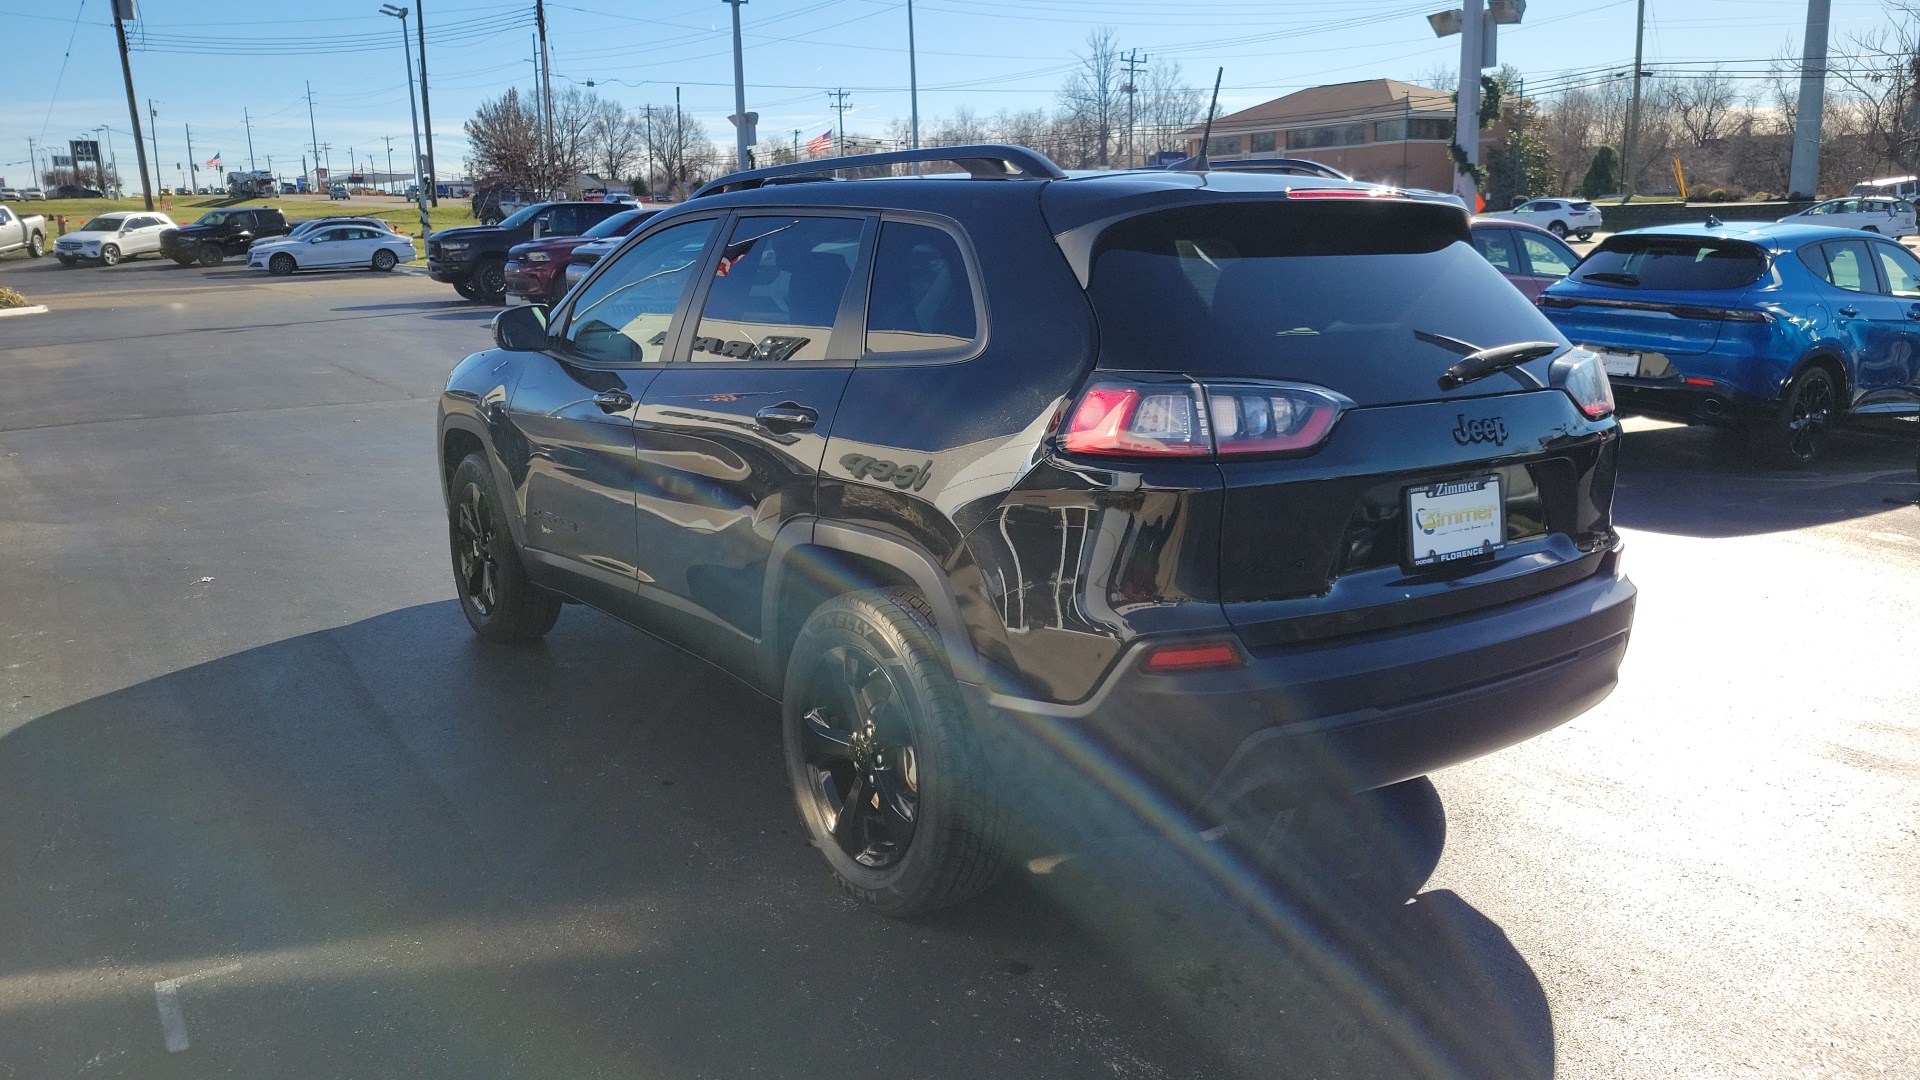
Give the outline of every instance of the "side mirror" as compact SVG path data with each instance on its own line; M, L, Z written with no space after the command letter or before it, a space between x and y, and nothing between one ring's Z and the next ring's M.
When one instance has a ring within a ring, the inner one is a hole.
M543 305L521 305L504 309L492 322L492 330L497 347L511 351L540 351L546 346L548 338L548 308Z

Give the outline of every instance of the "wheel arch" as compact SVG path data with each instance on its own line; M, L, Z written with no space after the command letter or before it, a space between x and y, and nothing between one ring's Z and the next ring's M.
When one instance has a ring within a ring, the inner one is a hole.
M525 547L527 542L518 493L510 473L495 450L488 428L479 418L456 411L448 411L442 416L439 443L439 483L444 501L451 505L450 485L453 472L468 454L479 452L487 463L495 481L497 493L504 502L509 530L516 544Z
M1812 349L1796 363L1780 387L1781 393L1807 368L1816 366L1825 369L1835 382L1837 397L1846 409L1850 412L1853 392L1853 380L1843 355L1832 346L1823 344Z
M860 526L807 518L789 521L777 535L769 560L763 597L762 684L777 696L783 686L789 653L802 625L818 604L839 595L876 588L909 587L920 593L928 602L954 674L960 681L979 685L984 679L981 663L970 642L946 573L932 556L919 547L897 537Z

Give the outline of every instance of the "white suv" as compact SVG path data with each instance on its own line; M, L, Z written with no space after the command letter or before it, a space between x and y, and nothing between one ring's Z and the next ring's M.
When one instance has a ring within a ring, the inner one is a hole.
M55 254L63 265L70 268L85 260L112 266L126 258L159 251L162 233L178 227L166 214L133 211L104 214L88 222L79 230L60 237L55 245Z
M1850 197L1818 203L1804 210L1780 219L1784 223L1806 224L1869 231L1896 238L1917 234L1915 205L1905 200L1888 197Z
M1527 202L1512 210L1481 215L1488 218L1517 220L1543 227L1564 240L1571 232L1581 241L1590 240L1594 232L1602 227L1602 213L1591 201L1571 199L1535 199Z

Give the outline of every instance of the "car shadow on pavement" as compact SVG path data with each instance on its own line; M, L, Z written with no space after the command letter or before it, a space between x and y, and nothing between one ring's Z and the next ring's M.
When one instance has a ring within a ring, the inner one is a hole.
M1914 440L1855 431L1838 432L1814 466L1794 471L1772 470L1757 463L1737 433L1705 427L1672 427L1628 431L1623 437L1614 519L1617 526L1698 537L1726 537L1778 532L1863 518L1913 504L1917 495Z
M984 898L920 923L888 922L839 895L800 827L786 783L775 709L727 677L596 613L571 607L544 644L510 649L476 641L449 600L266 644L32 716L0 737L0 939L0 1064L9 1075L198 1076L208 1075L478 1077L500 1075L817 1076L856 1071L962 1076L1552 1076L1552 1023L1539 982L1499 928L1449 891L1410 894L1431 870L1445 825L1430 784L1402 808L1413 870L1378 897L1296 881L1281 887L1210 845L1146 836L1060 862L1027 864ZM168 1000L183 1011L192 1050L168 1054Z

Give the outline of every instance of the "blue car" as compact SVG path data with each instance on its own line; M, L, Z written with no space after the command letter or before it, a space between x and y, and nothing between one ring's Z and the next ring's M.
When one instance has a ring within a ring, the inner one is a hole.
M1568 277L1548 288L1537 303L1567 338L1600 353L1622 412L1745 429L1763 455L1779 466L1803 466L1817 458L1833 424L1841 419L1920 415L1920 260L1892 239L1836 228L1770 223L1721 223L1660 227L1617 233L1594 250Z

